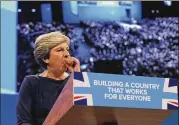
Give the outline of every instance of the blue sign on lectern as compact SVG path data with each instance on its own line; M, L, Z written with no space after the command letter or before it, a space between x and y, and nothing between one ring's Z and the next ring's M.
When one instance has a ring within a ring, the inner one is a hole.
M164 78L145 77L139 76L116 75L114 74L91 73L83 72L75 72L74 75L74 81L73 79L74 87L74 104L77 105L100 106L118 107L135 108L140 108L161 109L166 110L170 109L174 109L174 110L178 109L178 93L177 89L178 83L176 79Z

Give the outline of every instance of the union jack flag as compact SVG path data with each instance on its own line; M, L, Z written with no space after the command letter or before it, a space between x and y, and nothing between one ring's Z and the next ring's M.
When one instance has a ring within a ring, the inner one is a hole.
M174 110L178 109L178 100L172 99L162 99L162 109L173 109Z
M93 104L92 95L90 94L74 94L74 105L87 105L85 106L89 105L87 106L93 106Z
M91 87L90 84L88 77L88 74L85 72L75 72L74 75L74 79L73 84L74 82L74 87ZM74 94L74 104L77 105L85 105L92 106L93 104L92 94Z
M163 92L172 93L178 93L177 87L178 89L178 84L177 79L165 78L164 86L163 91ZM171 99L163 98L162 101L162 109L178 109L178 99Z
M74 87L90 87L90 82L89 81L87 72L75 72L74 75L74 79L73 84L74 82Z

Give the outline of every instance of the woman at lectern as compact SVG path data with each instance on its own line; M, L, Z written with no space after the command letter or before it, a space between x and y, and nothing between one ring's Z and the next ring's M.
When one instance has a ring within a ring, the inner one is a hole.
M59 32L50 32L52 33L45 34L38 37L35 42L34 55L35 58L38 64L44 68L45 70L43 73L35 75L26 76L23 81L20 89L19 96L16 109L17 123L17 125L42 125L44 121L52 107L67 81L69 77L69 74L65 71L69 70L71 72L79 72L80 70L80 64L79 60L75 58L70 56L69 51L69 45L70 41L68 37L64 35Z

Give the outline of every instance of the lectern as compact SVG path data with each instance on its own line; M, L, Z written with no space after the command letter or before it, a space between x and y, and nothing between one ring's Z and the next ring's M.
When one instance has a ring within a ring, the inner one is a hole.
M50 112L47 117L43 125L158 125L162 122L174 112L178 109L178 92L177 88L178 84L176 79L147 77L137 76L118 75L112 74L93 73L83 72L74 72L69 79Z

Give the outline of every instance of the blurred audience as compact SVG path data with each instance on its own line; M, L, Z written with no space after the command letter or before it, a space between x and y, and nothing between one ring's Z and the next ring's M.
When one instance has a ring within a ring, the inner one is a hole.
M19 86L22 81L25 75L31 74L35 74L43 70L36 64L33 56L33 52L34 42L37 36L48 32L55 31L60 31L67 35L71 40L71 44L70 49L72 55L80 59L81 65L81 70L89 72L91 71L95 71L94 68L95 62L102 60L117 60L121 61L123 66L123 70L122 74L129 75L154 76L152 77L172 77L176 78L179 74L178 65L178 56L179 50L178 46L179 44L178 40L179 36L178 23L178 18L171 17L167 18L157 18L153 20L149 19L145 19L138 21L136 25L130 24L123 25L119 22L105 22L83 21L78 26L65 24L61 24L57 22L53 22L52 24L46 24L41 22L33 23L32 22L20 24L17 26L18 34L18 80ZM81 44L85 44L92 48L88 50L91 56L89 57L83 58L77 52ZM78 29L82 29L82 34L78 33ZM103 67L105 68L111 68L110 67Z
M84 21L81 23L84 28L85 26L85 33L84 31L85 40L88 44L92 45L91 54L94 56L95 60L123 60L123 74L130 75L136 75L162 77L175 77L175 78L179 75L178 64L178 51L179 53L178 44L179 46L178 40L179 36L178 23L178 18L168 17L170 18L157 18L154 20L146 19L139 21L136 27L132 27L132 23L128 26L124 26L119 23L114 22L108 23L102 23L90 21Z

